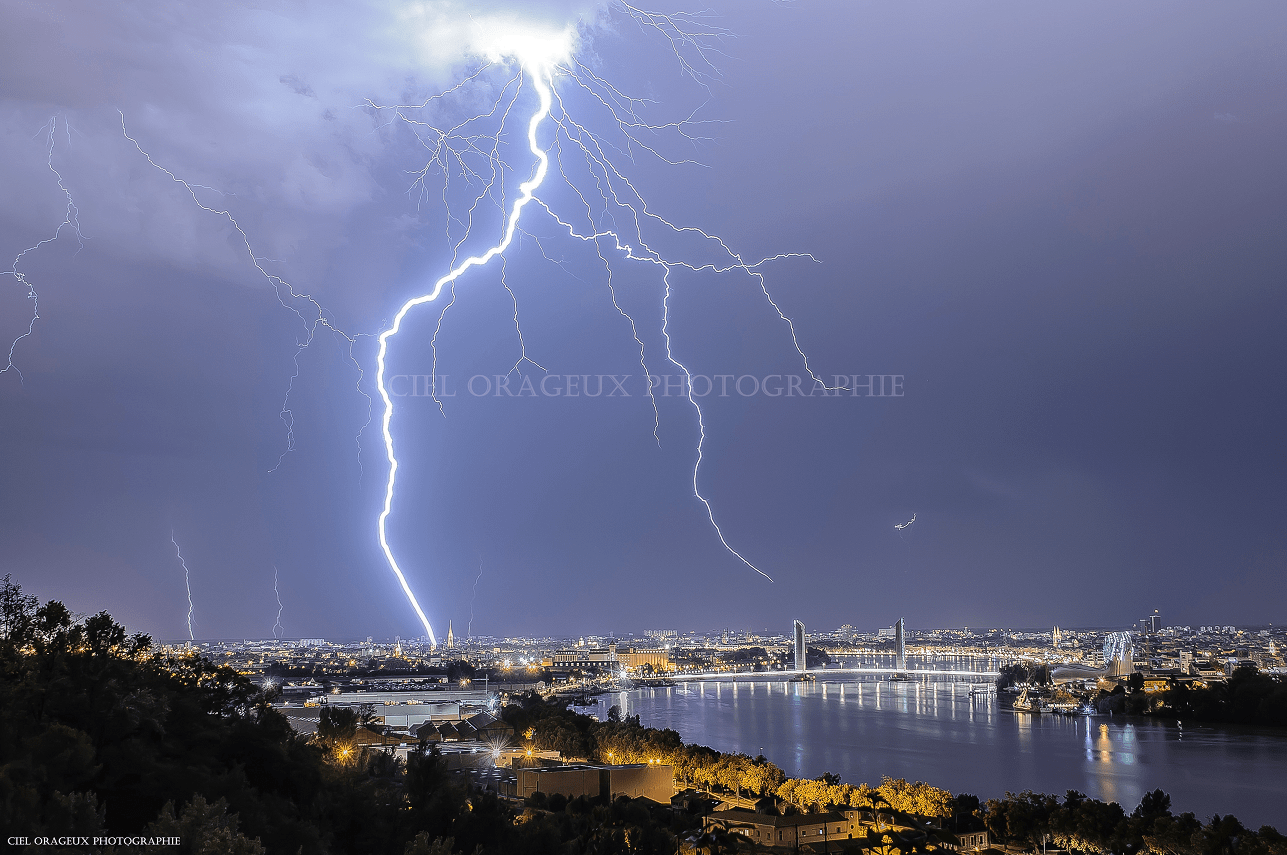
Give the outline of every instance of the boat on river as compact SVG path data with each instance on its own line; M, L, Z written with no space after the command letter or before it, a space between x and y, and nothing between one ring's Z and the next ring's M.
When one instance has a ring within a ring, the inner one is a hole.
M1013 703L1012 708L1014 712L1041 713L1049 710L1044 700L1038 696L1034 697L1030 696L1028 688L1025 687L1020 693Z

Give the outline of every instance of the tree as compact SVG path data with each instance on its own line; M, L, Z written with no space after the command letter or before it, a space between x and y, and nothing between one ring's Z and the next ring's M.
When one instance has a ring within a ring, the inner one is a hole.
M1147 851L1156 855L1196 855L1200 850L1197 842L1200 838L1201 824L1192 813L1185 813L1178 817L1166 816L1155 818L1149 826L1143 830L1142 839Z
M0 640L19 646L27 640L37 607L37 597L22 594L20 586L13 582L10 574L6 574L0 584Z
M864 833L865 843L865 848L880 855L894 855L898 850L894 837L890 834L879 829L867 828Z
M427 832L420 832L413 840L406 845L403 855L453 855L454 839L449 837L430 840Z
M147 836L176 838L181 841L178 847L163 845L145 847L144 851L151 853L176 853L180 855L264 855L265 851L258 839L250 839L238 831L238 817L228 813L226 800L221 798L213 804L207 803L204 797L198 794L184 808L176 817L173 801L167 802L156 820L149 824L145 832Z
M1162 789L1157 789L1144 795L1140 803L1132 813L1132 818L1145 820L1150 823L1158 817L1170 816L1171 798Z
M355 736L359 721L359 713L352 708L327 706L320 711L317 733L319 741L332 748L351 742Z
M910 783L903 779L891 779L885 776L879 789L889 805L895 810L904 813L928 817L947 817L953 814L952 794L947 791L919 781Z
M775 792L786 779L786 775L779 767L768 761L761 755L743 770L742 781L742 787L757 795L764 795Z

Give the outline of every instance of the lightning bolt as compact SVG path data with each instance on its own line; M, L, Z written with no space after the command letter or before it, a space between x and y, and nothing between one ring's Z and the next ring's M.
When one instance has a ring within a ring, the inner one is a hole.
M761 268L770 262L790 258L816 259L808 253L785 253L749 261L718 236L696 227L679 225L653 212L631 180L613 164L608 148L634 160L637 152L651 154L670 164L696 162L664 158L642 135L669 130L696 144L699 122L693 118L663 125L649 124L639 116L646 101L628 96L573 59L533 65L518 58L520 71L506 82L489 111L444 128L414 112L478 79L488 64L453 88L416 105L381 106L367 101L372 113L393 112L390 123L403 121L432 156L410 187L422 202L428 195L427 177L434 171L443 174L442 202L447 210L447 236L453 247L449 269L428 292L405 301L379 339L375 382L384 406L381 427L389 468L383 505L377 523L379 542L387 563L434 644L434 632L390 546L388 532L399 468L391 427L395 405L384 381L389 347L411 309L438 300L445 288L451 294L438 318L431 341L436 376L438 336L447 311L455 304L457 283L466 272L501 255L501 283L513 301L519 356L511 372L530 360L518 316L517 298L506 280L506 252L515 237L523 209L532 201L573 239L592 244L605 269L609 294L615 308L628 323L644 370L648 375L647 350L632 316L618 303L609 255L659 268L662 288L661 331L666 361L682 371L687 381L685 393L694 413L698 431L691 481L693 495L700 502L721 545L732 557L771 582L772 578L730 544L700 483L706 440L706 417L698 400L691 394L693 374L676 353L670 330L673 271L680 269L693 273L744 274L752 279L784 327L814 386L831 392L845 387L828 385L816 374L800 342L794 322L771 295ZM529 81L540 104L527 122L527 146L537 165L506 214L501 238L482 252L458 262L460 250L472 231L478 206L488 199L503 209L505 165L497 154L506 119ZM709 90L715 41L727 35L723 30L696 28L699 16L661 15L620 4L642 28L660 33L669 43L685 73ZM625 143L613 146L573 119L554 81L565 80L609 113L609 124L622 134ZM643 238L646 223L678 238L698 240L721 256L721 261L691 262L666 257ZM563 219L537 194L549 172L553 156L558 175L584 208L585 228ZM453 214L448 191L454 175L482 184L463 218ZM472 131L472 122L500 115L500 128L493 136ZM568 173L575 168L591 176L593 191L581 189ZM555 136L546 149L538 143L538 130L549 119ZM650 387L648 391L654 411L654 436L658 436L659 412ZM479 145L480 137L491 137L490 148ZM535 238L544 258L553 260Z
M470 604L470 615L467 627L467 638L472 640L472 621L474 617L474 603L476 598L477 586L483 573L483 564L480 558L480 568L473 585Z
M273 630L275 639L279 639L284 629L281 624L280 619L284 609L280 596L278 584L278 569L274 565L274 591L277 601L278 609Z
M431 643L437 645L436 636L429 621L418 602L392 552L387 535L387 521L392 509L398 465L391 430L393 401L385 384L385 370L389 340L400 331L404 318L411 309L437 299L445 287L454 283L463 273L476 266L481 266L502 253L512 242L522 210L533 198L533 192L543 182L548 169L549 157L537 143L537 130L551 109L551 88L540 73L530 76L539 98L539 108L529 122L527 135L529 146L538 163L533 177L519 186L519 193L508 219L502 240L480 255L470 256L437 281L430 292L406 301L395 316L391 327L380 334L377 358L377 388L385 407L381 425L389 468L384 505L378 519L379 542L389 565L425 629Z
M26 289L26 298L31 301L31 317L26 330L13 340L8 351L6 366L0 370L1 375L13 369L22 383L24 377L13 361L19 342L31 335L39 317L39 296L34 285L18 267L24 257L57 240L65 227L75 232L78 244L77 253L83 246L84 236L81 232L78 217L78 211L70 191L65 185L63 177L53 163L58 117L54 115L40 130L47 130L47 167L55 177L57 185L65 197L64 219L55 230L52 236L44 239L18 253L8 271L0 271L0 275L12 275L18 284ZM69 148L71 143L71 128L65 118L63 124Z
M181 552L173 531L172 532L172 542L176 550L176 555L184 571L185 577L185 586L187 593L188 603L189 607L187 615L187 626L190 640L194 640L194 634L193 630L194 620L194 607L190 583L190 574Z
M519 353L511 372L526 364L545 369L529 355L519 316L518 299L508 281L506 253L514 241L524 209L533 202L572 238L592 245L604 268L608 294L638 348L639 364L648 375L650 353L635 319L618 300L613 258L655 267L661 275L661 329L665 360L683 373L698 432L690 484L722 546L742 563L771 582L771 577L730 544L701 485L708 422L699 401L691 393L693 375L673 343L670 326L675 272L748 275L786 328L795 350L815 385L833 390L814 372L792 320L770 293L761 267L785 258L817 259L802 253L786 253L748 261L716 235L691 226L678 225L652 211L637 188L612 159L654 156L668 164L700 164L695 160L666 158L646 134L674 133L694 146L706 140L695 111L682 121L653 125L642 118L649 101L628 95L565 52L536 43L536 61L512 51L502 65L517 59L517 69L505 80L489 110L443 127L422 117L428 107L480 80L499 60L490 61L455 86L420 103L387 108L367 101L371 114L381 118L391 108L394 122L409 127L430 156L407 192L416 194L417 209L430 198L429 175L443 175L441 199L447 214L447 235L452 251L447 273L426 293L403 302L388 328L379 333L375 383L382 403L380 427L389 469L377 526L381 551L433 644L437 639L392 550L388 532L399 468L391 427L395 407L386 382L388 349L410 311L449 292L431 339L436 374L438 337L462 276L500 256L500 282L512 301ZM221 191L188 181L154 159L129 130L121 112L121 133L150 165L184 189L198 209L224 221L236 232L247 259L273 290L279 303L297 316L302 326L292 357L294 365L278 412L285 430L285 446L272 472L296 446L291 398L300 370L300 355L326 330L338 337L357 373L356 390L368 400L368 419L354 437L361 468L362 436L374 415L374 401L363 389L365 374L353 350L363 335L341 331L321 302L300 291L268 267L272 260L256 255L249 236L225 203L205 201ZM683 72L707 91L718 75L712 60L728 32L706 25L701 15L651 13L624 2L617 6L643 30L659 34L673 52ZM527 122L527 147L536 162L511 203L506 174L514 171L501 156L502 140L512 113L530 88L538 103ZM68 201L64 220L52 236L19 253L9 271L32 299L32 323L11 345L5 372L14 367L13 354L19 342L30 334L39 315L37 292L18 267L24 257L72 228L81 239L75 204L53 162L56 120L50 120L47 164ZM644 238L645 225L684 240L695 239L719 255L720 261L691 262L669 258ZM583 206L584 225L562 218L536 194L553 171ZM621 135L613 142L574 119L555 81L608 114L606 126ZM503 214L501 235L489 248L460 260L473 233L480 207L496 206ZM465 210L452 203L455 177L478 189ZM654 413L653 435L660 445L660 413L651 389L647 390ZM475 122L499 121L496 133L478 132ZM537 135L547 123L553 127L553 138L543 147ZM189 596L189 634L194 635L190 582L184 563ZM280 630L281 603L276 569L274 587L279 606L275 634ZM589 180L579 186L573 172ZM539 238L532 237L548 260Z

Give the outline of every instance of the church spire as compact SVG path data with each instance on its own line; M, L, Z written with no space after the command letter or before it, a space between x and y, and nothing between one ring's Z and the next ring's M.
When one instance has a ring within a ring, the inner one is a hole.
M449 626L447 635L446 640L446 647L450 649L454 649L454 635L451 624L449 619Z

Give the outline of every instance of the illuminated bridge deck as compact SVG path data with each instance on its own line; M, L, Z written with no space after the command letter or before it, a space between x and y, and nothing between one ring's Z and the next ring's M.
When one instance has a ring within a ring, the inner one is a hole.
M878 675L906 675L910 677L933 677L974 678L980 681L991 681L1000 676L1000 671L981 671L938 669L902 669L874 667L852 667L848 668L834 668L812 669L803 673L819 681L830 682L842 680L847 676ZM735 681L758 682L776 682L789 681L801 675L798 671L771 671L757 672L737 671L676 674L668 678L677 682L710 681L728 682Z

